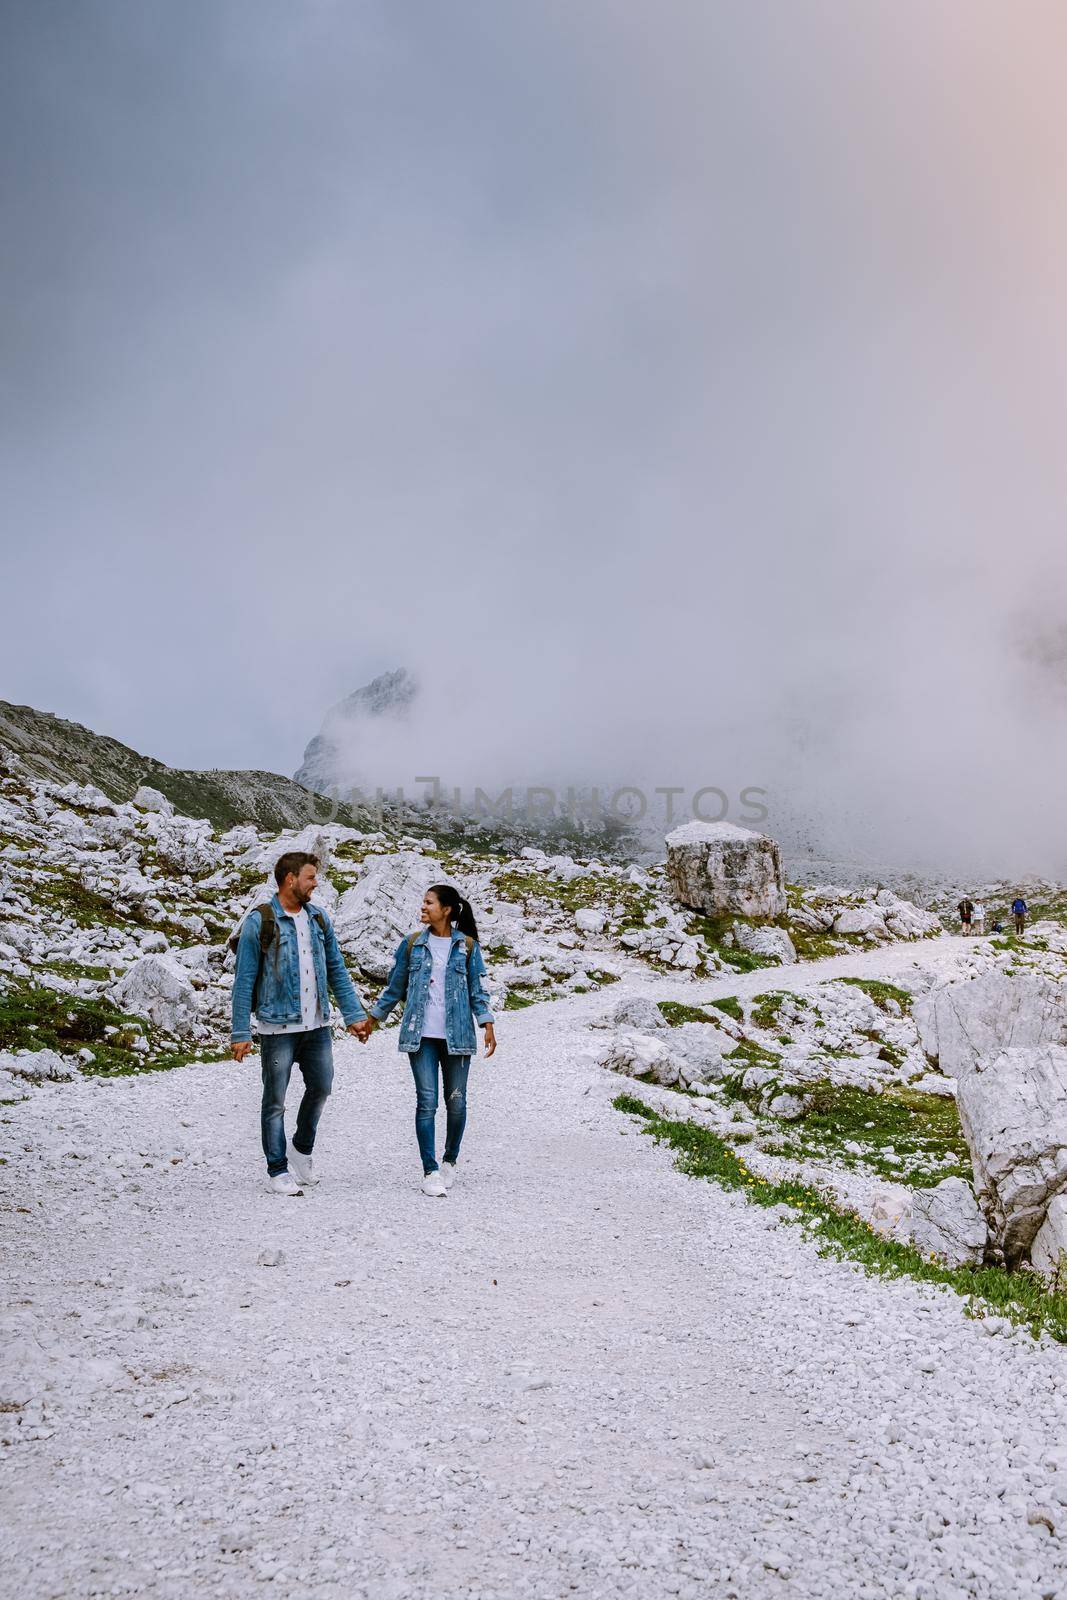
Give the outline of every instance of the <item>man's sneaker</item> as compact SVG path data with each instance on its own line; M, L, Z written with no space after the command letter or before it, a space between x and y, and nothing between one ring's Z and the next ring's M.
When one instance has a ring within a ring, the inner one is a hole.
M303 1154L290 1145L288 1152L288 1159L290 1168L298 1183L306 1187L313 1186L318 1183L319 1179L313 1172L313 1163L312 1156Z
M291 1197L299 1197L303 1195L303 1190L288 1171L284 1171L269 1178L269 1188L274 1194Z
M425 1175L422 1185L422 1191L425 1195L433 1197L445 1197L448 1192L440 1171L435 1170Z
M450 1190L453 1184L455 1177L455 1165L447 1161L442 1161L440 1169L441 1177L446 1191Z

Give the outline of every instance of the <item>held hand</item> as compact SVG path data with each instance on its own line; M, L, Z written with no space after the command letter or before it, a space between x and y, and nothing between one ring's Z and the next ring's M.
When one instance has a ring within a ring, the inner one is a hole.
M232 1057L238 1063L242 1062L245 1058L252 1050L253 1046L251 1041L241 1041L232 1043L231 1048Z
M488 1058L494 1054L496 1047L496 1042L494 1024L490 1022L484 1025L485 1057Z

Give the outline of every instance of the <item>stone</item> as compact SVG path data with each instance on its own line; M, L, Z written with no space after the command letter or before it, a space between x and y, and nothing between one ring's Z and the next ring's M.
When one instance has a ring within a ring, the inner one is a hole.
M794 1121L803 1118L807 1113L809 1102L806 1098L787 1091L783 1091L772 1097L765 1107L769 1114L783 1121Z
M987 1224L971 1185L957 1175L944 1179L933 1188L915 1190L912 1196L909 1230L912 1243L925 1255L934 1255L950 1266L979 1265L983 1260L988 1238Z
M199 1016L197 994L187 970L167 954L149 954L135 961L113 988L112 997L120 1009L147 1018L165 1033L186 1037L195 1035Z
M36 1082L52 1081L56 1082L73 1080L79 1076L77 1066L55 1051L50 1049L36 1051L0 1052L0 1070L14 1077Z
M679 1081L681 1064L662 1038L651 1038L636 1034L618 1034L599 1057L599 1064L611 1071L634 1077L650 1076L655 1082L671 1087Z
M726 822L712 823L692 821L666 835L668 880L675 896L682 904L715 916L733 912L747 917L772 918L784 914L787 904L780 850L774 839Z
M276 1267L284 1264L286 1259L283 1251L276 1247L265 1247L258 1253L257 1264L264 1267Z
M618 1002L612 1015L612 1023L616 1028L644 1032L667 1029L668 1025L662 1012L656 1003L646 997L634 996Z
M1063 1290L1067 1289L1067 1190L1053 1195L1048 1205L1044 1219L1034 1238L1031 1248L1031 1263L1036 1270Z
M832 927L833 933L857 935L875 934L884 937L887 933L885 912L873 905L861 907L848 907L841 911L833 921Z
M606 913L602 909L590 907L585 907L575 910L575 924L579 931L588 934L597 934L603 931L607 921Z
M343 951L355 961L362 971L375 978L386 980L392 969L395 951L401 939L421 928L420 911L424 893L432 883L451 881L437 861L421 853L403 851L395 854L367 857L357 883L342 895L336 909L335 930ZM456 886L465 893L462 882Z
M991 1232L1009 1267L1024 1259L1044 1221L1051 1197L1067 1187L1067 1046L1049 1044L1036 1047L1013 1047L982 1058L957 1078L957 1101L961 1125L971 1153L977 1194L990 1226Z
M956 1077L972 1068L979 1058L1006 1048L1067 1044L1067 986L1038 974L1007 975L993 971L968 980L946 983L916 997L911 1010L923 1050L947 1077Z
M795 964L797 960L797 952L787 930L775 927L756 927L740 922L734 922L732 929L735 945L753 954L775 958L783 965Z
M174 815L174 807L171 801L159 791L147 785L140 785L132 799L132 804L140 810L158 813L168 817Z

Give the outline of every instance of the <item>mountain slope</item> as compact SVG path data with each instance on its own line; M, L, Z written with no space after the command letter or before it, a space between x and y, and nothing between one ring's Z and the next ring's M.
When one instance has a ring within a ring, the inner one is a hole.
M249 822L268 830L302 826L312 819L333 820L352 825L347 808L332 809L330 802L291 779L264 771L197 771L174 769L117 741L50 713L0 700L0 760L33 776L62 784L72 781L94 784L116 802L128 801L143 783L165 794L183 815L206 818L221 829Z

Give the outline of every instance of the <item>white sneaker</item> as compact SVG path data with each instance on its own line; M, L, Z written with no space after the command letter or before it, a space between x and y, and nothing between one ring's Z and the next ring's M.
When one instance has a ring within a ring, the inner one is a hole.
M436 1170L425 1175L422 1184L422 1191L425 1195L433 1197L445 1197L448 1193L440 1171Z
M314 1186L319 1180L313 1171L313 1158L309 1155L305 1155L290 1145L288 1152L288 1159L290 1168L298 1183L304 1186Z
M299 1197L303 1195L303 1190L288 1171L284 1171L269 1178L269 1187L272 1192L278 1195L292 1197Z
M454 1182L456 1169L454 1164L444 1161L440 1165L440 1174L446 1191L450 1190Z

